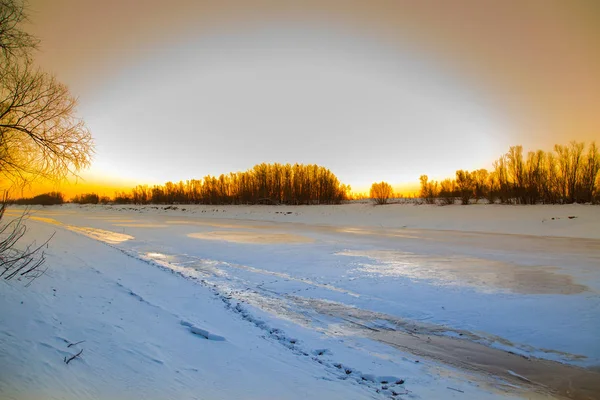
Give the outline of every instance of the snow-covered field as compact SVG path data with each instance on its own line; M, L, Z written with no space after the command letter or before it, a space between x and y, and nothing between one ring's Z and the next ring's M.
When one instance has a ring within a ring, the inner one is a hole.
M32 209L27 240L40 242L56 232L47 250L47 272L27 287L19 281L0 282L0 397L11 399L183 399L408 398L433 399L549 398L600 399L600 208L592 206L435 206L350 204L339 206L85 206L69 205ZM12 207L8 216L16 216L23 210ZM67 364L63 360L82 351L81 355Z

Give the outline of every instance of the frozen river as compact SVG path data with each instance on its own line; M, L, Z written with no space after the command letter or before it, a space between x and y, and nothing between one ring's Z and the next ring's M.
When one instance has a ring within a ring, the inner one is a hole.
M593 398L600 393L600 340L600 240L588 237L567 237L497 232L491 220L489 232L454 229L429 229L380 223L347 225L298 216L297 208L265 207L268 218L259 213L232 217L229 207L197 207L194 212L150 207L70 207L33 210L31 220L95 239L156 269L165 270L210 289L228 310L264 331L266 336L287 346L293 353L319 355L347 375L368 369L368 364L383 359L395 371L422 359L480 377L491 390L509 391L514 385L543 395L553 393L572 398ZM388 383L376 391L393 397L405 393L404 385ZM149 292L160 296L160 283L156 281ZM360 380L369 380L369 374L360 374Z

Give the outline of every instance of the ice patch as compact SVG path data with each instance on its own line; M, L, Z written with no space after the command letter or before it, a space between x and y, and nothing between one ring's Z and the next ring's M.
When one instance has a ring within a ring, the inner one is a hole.
M94 239L111 244L116 244L135 239L133 236L127 234L114 232L95 228L85 227L71 226L67 226L67 229L77 232Z
M452 255L440 256L417 254L402 251L374 250L361 251L355 250L346 250L335 254L343 256L364 258L373 262L358 262L357 273L383 277L405 277L416 280L428 280L442 286L467 286L484 293L507 292L526 294L555 294L568 295L577 294L589 291L587 286L575 282L572 276L558 272L557 268L552 266L531 266L474 257Z
M261 233L242 231L211 231L211 232L189 233L188 237L205 240L215 240L248 244L286 244L309 243L314 242L314 239L304 236L281 233Z
M212 333L205 329L200 328L187 321L181 321L180 323L181 325L189 328L190 332L194 334L202 337L208 340L217 341L226 341L225 337L218 335Z

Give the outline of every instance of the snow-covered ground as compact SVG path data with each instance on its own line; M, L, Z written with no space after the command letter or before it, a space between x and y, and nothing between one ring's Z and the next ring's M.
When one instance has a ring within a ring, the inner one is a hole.
M592 206L434 206L353 204L338 206L63 206L32 209L27 240L41 242L56 231L48 249L47 273L27 287L16 281L0 283L0 393L3 398L197 399L281 398L546 398L553 394L577 399L600 398L600 340L600 208ZM82 350L82 354L67 365L63 361ZM15 216L22 210L13 207L8 214Z

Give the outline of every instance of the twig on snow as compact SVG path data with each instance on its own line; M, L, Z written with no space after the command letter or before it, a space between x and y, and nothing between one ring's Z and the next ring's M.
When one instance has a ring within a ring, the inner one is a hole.
M77 358L82 354L83 350L82 348L76 355L74 355L68 359L67 358L65 355L64 362L68 365L70 361L75 360L73 359Z

